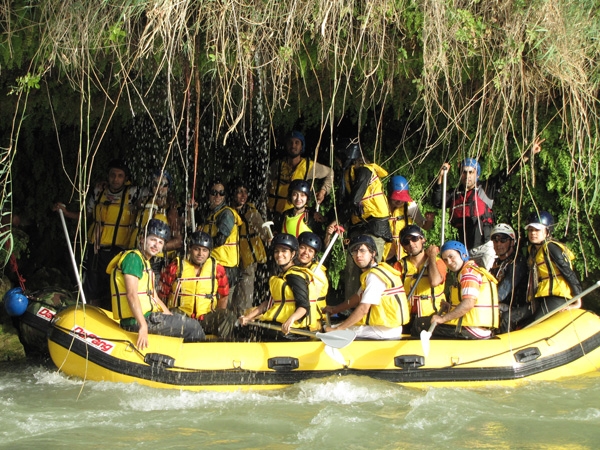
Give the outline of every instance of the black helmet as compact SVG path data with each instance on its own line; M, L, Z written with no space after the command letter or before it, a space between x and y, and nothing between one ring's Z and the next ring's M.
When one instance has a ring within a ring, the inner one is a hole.
M547 228L549 233L554 225L554 220L552 215L546 211L540 211L539 214L535 213L531 214L527 222L526 229L530 227L530 226L534 228L540 229L540 225Z
M278 245L286 246L293 250L293 251L297 252L299 246L298 241L296 237L290 234L284 233L278 233L272 240L271 244L274 249Z
M354 248L359 246L364 243L371 252L377 252L377 248L374 239L369 235L358 235L351 238L348 248L349 252L352 252Z
M322 246L322 242L319 236L312 232L307 231L302 233L298 236L298 241L299 245L303 244L313 248L316 252L320 251Z
M359 158L361 155L360 148L357 142L351 142L345 147L344 152L347 161L352 161Z
M148 221L146 230L147 236L154 235L162 239L166 242L170 239L171 235L170 227L164 222L160 220L156 219L152 219Z
M207 248L212 251L213 247L213 241L211 236L205 232L201 231L198 231L191 234L190 239L190 247L195 245Z
M412 224L403 228L400 233L400 243L407 236L417 236L423 238L424 238L424 234L422 230L419 226Z
M113 169L117 169L122 170L125 174L126 178L130 178L130 173L129 169L127 165L123 160L119 159L114 159L109 162L108 166L108 170Z
M288 190L288 199L292 199L291 198L293 191L298 191L304 193L308 197L310 193L310 186L308 182L304 180L301 180L297 179L292 181L289 185Z

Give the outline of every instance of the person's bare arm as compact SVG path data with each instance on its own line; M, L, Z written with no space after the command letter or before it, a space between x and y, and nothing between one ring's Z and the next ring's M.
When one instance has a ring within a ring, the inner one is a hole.
M365 303L360 303L346 320L336 327L325 327L325 332L336 330L343 330L348 328L354 325L362 319L370 310L371 304Z
M138 296L139 279L136 276L128 274L123 275L125 283L126 296L129 307L132 312L135 319L139 325L138 338L136 345L140 351L148 347L148 328L147 323L142 311L141 303Z
M476 298L464 298L459 305L445 315L441 316L437 315L433 315L431 321L432 325L434 323L442 324L455 319L459 318L463 316L473 308L475 307L476 302Z

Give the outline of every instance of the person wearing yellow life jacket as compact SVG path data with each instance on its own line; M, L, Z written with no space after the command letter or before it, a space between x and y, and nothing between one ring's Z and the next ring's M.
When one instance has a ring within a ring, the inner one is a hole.
M318 213L307 206L310 192L310 187L309 183L303 180L293 180L289 186L289 200L293 207L284 211L281 218L282 222L281 227L281 232L294 235L298 238L302 232L316 232L320 225L318 222L323 222L324 218Z
M147 225L145 234L140 236L138 242L138 248L134 250L127 250L114 257L107 267L107 273L110 273L110 286L112 297L112 309L114 319L119 320L122 328L126 330L138 333L137 346L140 351L149 346L149 334L154 334L166 336L180 337L189 342L201 341L205 340L205 334L199 322L183 315L173 315L166 306L158 297L155 291L154 274L150 265L150 259L162 250L165 242L170 238L170 229L165 223L152 218Z
M196 222L200 224L197 231L203 231L209 234L213 238L214 247L211 254L216 260L220 264L225 268L231 290L236 285L239 277L240 250L239 245L239 227L244 223L237 212L226 204L226 197L227 193L225 185L221 180L217 179L210 184L208 190L208 211L204 219Z
M343 149L341 155L344 159L344 188L338 205L339 219L330 223L328 230L332 229L338 224L343 226L348 232L349 239L361 235L369 235L375 242L377 249L377 257L379 261L383 261L384 251L384 243L392 243L392 235L389 222L390 212L388 203L381 179L387 175L387 171L376 164L368 163L362 153L357 140L351 140ZM353 261L352 256L348 253L346 263L344 277L344 294L347 299L358 290L360 284L361 272Z
M425 249L425 236L421 228L413 224L403 228L400 234L400 242L406 255L393 266L399 271L410 306L412 326L411 334L416 337L419 333L418 318L428 317L441 311L443 303L446 299L444 289L447 270L446 266L439 256L439 247L431 245Z
M582 288L578 278L572 267L573 253L563 244L552 239L551 232L554 225L554 220L551 214L545 211L541 211L530 216L526 227L529 243L527 261L529 269L528 300L532 305L535 320L552 311L565 305L568 300L582 292ZM569 309L576 309L581 307L581 299L569 306Z
M378 263L377 248L373 238L368 235L359 235L351 238L348 249L353 258L353 262L362 272L360 279L361 285L357 292L340 305L328 306L323 310L327 313L336 314L348 308L354 308L349 317L341 323L332 327L325 327L325 331L341 330L349 328L355 331L357 337L380 340L395 339L401 339L403 326L410 321L410 313L405 291L398 271L386 263Z
M314 275L313 281L309 286L309 292L311 307L313 309L310 314L317 314L323 323L324 321L324 315L323 310L326 306L326 301L329 288L329 281L327 275L325 266L321 264L320 267L315 257L322 247L322 242L319 236L312 232L305 231L298 236L299 250L296 259L297 266L308 268Z
M257 307L239 318L239 323L244 326L257 317L261 321L281 324L281 332L287 335L291 328L320 329L319 318L313 315L310 301L309 286L313 281L313 275L311 271L305 268L296 266L294 261L299 249L298 241L294 235L279 233L272 240L274 259L279 269L279 274L271 277L269 282L271 298L263 302ZM265 331L264 335L271 335Z
M109 161L108 170L108 181L96 185L92 194L87 201L86 216L91 225L88 231L88 243L83 263L84 270L83 283L83 289L88 303L106 309L110 309L111 300L108 275L106 269L110 261L121 251L129 248L129 242L131 227L135 218L135 206L139 193L139 188L130 184L130 172L124 161L117 159ZM64 204L56 203L53 207L54 211L61 209L66 217L73 220L80 220L80 214L67 210Z
M493 336L493 330L499 327L499 306L496 280L486 269L477 266L475 262L470 260L466 247L458 241L448 241L441 247L441 257L450 271L457 274L457 285L451 287L451 310L444 315L434 314L431 318L431 324L437 323L433 335L466 339L487 339ZM422 329L427 329L430 324L424 324Z
M385 251L384 260L391 263L398 261L406 255L400 241L400 233L406 226L416 224L427 232L433 225L435 213L428 212L423 216L417 203L411 197L409 191L409 182L402 176L397 175L392 176L388 184L388 192L390 208L390 226L392 234L392 242L385 244Z
M162 295L168 294L168 304L172 312L179 312L199 321L206 333L227 339L233 336L234 326L237 316L227 309L228 305L229 285L225 270L210 254L213 247L213 239L205 232L193 232L189 240L189 253L187 258L177 258L163 270L161 277Z
M267 229L263 227L264 221L261 215L252 202L248 202L248 186L242 179L236 179L230 185L233 190L232 198L235 209L242 221L239 230L240 256L240 277L230 297L230 307L237 316L241 315L248 308L252 307L255 287L256 273L259 264L265 264L267 260L265 245L269 243L271 239Z
M272 213L274 218L285 210L291 208L292 204L288 200L288 186L294 180L302 180L306 181L319 180L324 181L319 191L315 193L316 203L321 204L326 196L330 193L333 186L334 173L331 168L303 156L306 150L306 144L304 134L298 131L291 131L286 140L286 156L271 163L269 167L268 179L270 184L267 208Z

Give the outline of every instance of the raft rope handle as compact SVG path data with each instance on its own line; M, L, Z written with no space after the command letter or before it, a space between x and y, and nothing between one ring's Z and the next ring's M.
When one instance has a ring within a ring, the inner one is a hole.
M9 262L10 268L13 273L15 273L18 279L20 286L24 293L26 291L25 284L26 279L20 274L17 261L15 256L13 253L10 257Z

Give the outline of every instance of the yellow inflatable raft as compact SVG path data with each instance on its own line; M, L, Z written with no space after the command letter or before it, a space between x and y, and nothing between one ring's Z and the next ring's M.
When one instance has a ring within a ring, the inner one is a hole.
M319 340L280 342L219 342L183 343L181 339L151 335L149 348L140 352L135 346L138 334L125 331L101 309L88 307L70 307L56 314L48 338L50 355L55 365L65 374L88 380L122 382L135 382L152 387L194 390L272 389L286 386L303 380L335 376L365 376L411 386L471 386L495 384L513 385L523 380L552 380L598 370L600 366L600 318L592 312L581 310L563 311L532 327L482 341L448 340L431 340L429 354L425 358L419 338L394 341L378 341L356 340L346 347L332 352Z

